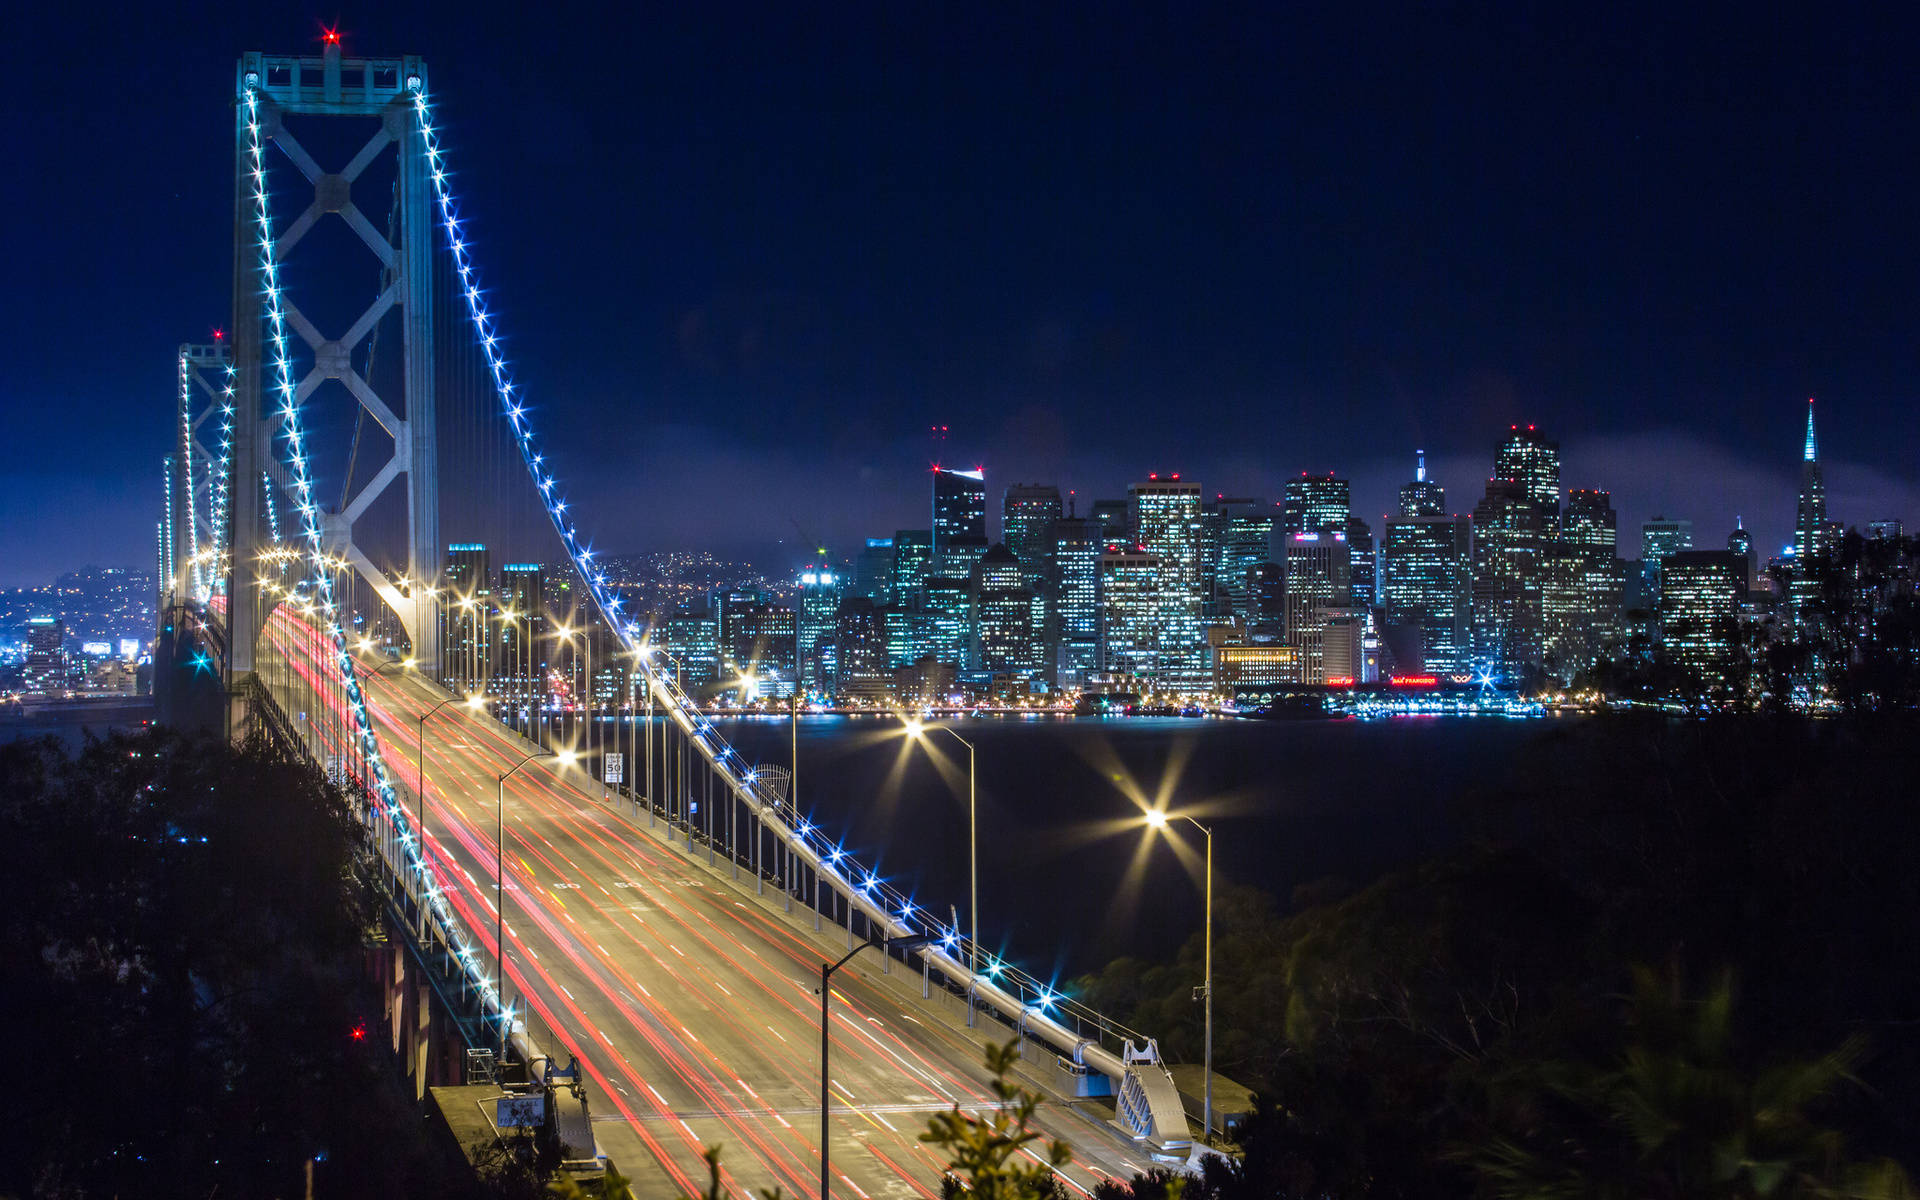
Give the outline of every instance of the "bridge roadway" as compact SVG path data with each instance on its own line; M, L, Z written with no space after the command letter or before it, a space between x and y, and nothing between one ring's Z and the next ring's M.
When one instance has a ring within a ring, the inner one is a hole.
M817 935L807 908L784 914L778 891L756 899L749 873L730 884L725 861L709 870L704 846L690 852L621 801L606 803L585 776L536 760L508 782L506 824L507 924L512 992L530 996L533 1034L554 1054L576 1054L585 1065L599 1144L645 1194L694 1194L703 1181L702 1147L721 1143L724 1181L740 1196L778 1185L791 1195L813 1196L818 1190L818 968L845 952L845 930L830 923ZM922 1000L920 972L897 962L883 975L880 955L871 949L836 974L833 1013L832 1170L836 1195L870 1198L938 1198L944 1160L916 1139L930 1114L956 1103L974 1113L990 1106L981 1039L1001 1027L983 1018L978 1033L964 1027L964 1004L939 992ZM534 747L495 722L450 704L428 720L427 739L430 850L453 903L475 942L492 948L497 777ZM1048 1099L1037 1115L1040 1129L1073 1145L1074 1159L1060 1173L1081 1194L1103 1178L1126 1178L1152 1164L1107 1126L1107 1102ZM362 676L390 768L412 812L417 718L446 694L416 675L387 672ZM292 628L282 609L266 633L308 675L318 641Z

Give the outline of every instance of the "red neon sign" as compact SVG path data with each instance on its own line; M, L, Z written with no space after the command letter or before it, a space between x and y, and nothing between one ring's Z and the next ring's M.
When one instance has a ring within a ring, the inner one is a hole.
M1354 685L1356 681L1353 676L1332 676L1326 680L1328 686L1344 687Z
M1438 677L1434 675L1396 675L1391 677L1391 685L1397 687L1436 687L1439 683Z

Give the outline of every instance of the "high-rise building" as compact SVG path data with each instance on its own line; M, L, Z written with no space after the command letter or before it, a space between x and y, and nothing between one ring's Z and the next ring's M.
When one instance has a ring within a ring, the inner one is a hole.
M1818 594L1818 584L1810 560L1828 555L1835 541L1830 528L1827 512L1823 469L1820 462L1814 417L1814 400L1809 397L1793 541L1793 570L1790 578L1788 594L1795 620L1801 620L1809 602Z
M1219 498L1209 507L1219 526L1214 583L1219 615L1234 617L1248 624L1252 619L1252 570L1260 564L1270 560L1270 548L1277 515L1272 507L1261 500Z
M1047 575L1048 558L1053 542L1053 523L1063 518L1063 502L1059 487L1051 484L1015 484L1008 487L1003 498L1003 543L1020 563L1022 576L1027 586L1032 587Z
M492 577L488 547L481 543L453 543L448 545L445 575L447 586L455 599L488 595L492 588Z
M1418 450L1417 455L1416 477L1412 482L1402 485L1399 494L1401 517L1442 516L1446 514L1445 491L1441 485L1428 479L1424 450Z
M1546 599L1554 569L1560 519L1560 462L1558 445L1534 426L1514 426L1496 452L1494 473L1473 513L1474 575L1472 613L1475 664L1505 679L1523 679L1543 666L1547 644Z
M1156 681L1164 690L1204 694L1211 688L1206 637L1202 621L1201 570L1202 519L1199 483L1182 482L1177 474L1164 478L1154 475L1129 487L1131 514L1140 547L1159 560L1160 596L1154 610L1159 620L1156 653Z
M1643 523L1641 568L1644 578L1643 586L1651 608L1657 616L1660 605L1661 564L1670 554L1693 549L1692 521L1683 519L1673 519L1657 515Z
M1099 560L1105 545L1099 523L1090 518L1064 517L1055 523L1052 556L1054 568L1052 580L1054 637L1057 641L1055 681L1060 690L1077 690L1089 676L1100 671L1100 640Z
M924 609L926 615L919 649L922 656L930 656L937 662L965 668L970 648L972 620L972 585L970 579L936 575L926 580Z
M720 631L718 617L701 601L693 601L683 605L667 617L661 628L658 640L667 657L666 669L677 670L680 684L691 691L710 686L720 678Z
M1279 638L1284 636L1285 566L1280 563L1268 561L1255 565L1249 572L1249 616L1247 625L1249 637Z
M1345 530L1350 562L1350 588L1352 603L1357 606L1370 607L1377 603L1377 557L1372 531L1366 521L1356 515L1350 515Z
M893 603L911 605L919 602L927 578L932 574L932 535L930 530L897 530L892 540L893 560L891 582Z
M1094 501L1090 508L1089 516L1100 528L1102 538L1106 544L1127 546L1137 543L1132 525L1129 504L1127 500L1104 499Z
M894 538L866 538L864 547L856 557L850 594L866 597L877 606L888 603L891 597L894 557Z
M1298 649L1304 683L1325 683L1323 642L1329 610L1347 608L1350 600L1351 562L1345 529L1289 533L1286 555L1285 641Z
M493 584L488 547L481 543L449 543L445 571L448 600L445 616L443 667L449 681L465 692L488 687L495 664L497 643L492 618L494 610Z
M928 616L924 611L910 609L903 605L895 604L878 609L878 616L887 649L887 665L891 670L910 665L926 653L923 645Z
M1381 586L1387 644L1402 674L1464 675L1471 672L1472 531L1468 516L1433 515L1405 516L1385 522Z
M546 634L546 571L539 563L507 563L502 566L496 604L499 643L498 670L494 691L503 696L524 701L542 694L547 673L550 644Z
M817 651L822 642L831 642L836 636L836 621L844 591L845 582L842 576L823 565L817 567L810 565L799 574L799 604L796 619L797 652L801 687L811 690L828 690L828 681L820 678L816 668L819 661Z
M1674 553L1693 549L1693 533L1691 520L1667 518L1657 515L1643 524L1642 533L1642 561L1659 561Z
M934 573L963 579L988 547L984 471L963 471L934 467L932 474L932 556Z
M1037 625L1033 591L1026 585L1024 565L1005 543L997 543L991 547L975 569L973 581L971 648L968 663L971 672L986 674L1007 674L1032 678L1040 674L1041 631Z
M1350 482L1332 475L1316 476L1303 473L1298 479L1289 479L1285 484L1283 506L1283 532L1290 534L1308 532L1346 531L1350 510Z
M1543 596L1555 514L1531 495L1524 481L1498 478L1487 481L1485 496L1473 510L1473 656L1475 664L1503 679L1520 680L1542 665L1545 647Z
M68 690L69 663L65 648L66 630L65 622L57 617L43 615L27 618L27 651L22 678L22 692L57 696Z
M1756 564L1751 533L1745 529L1740 517L1736 516L1736 529L1729 534L1727 541L1727 551L1740 557L1745 564L1745 585L1748 589L1752 588L1755 575Z
M1703 679L1710 679L1731 648L1736 633L1736 616L1745 597L1744 560L1731 552L1682 550L1668 555L1663 564L1660 616L1662 646L1675 661Z
M1533 425L1522 427L1513 425L1508 439L1496 451L1494 477L1520 484L1525 498L1557 516L1560 505L1560 457L1558 443L1547 438Z
M835 694L867 701L882 701L890 688L892 676L885 624L872 600L865 595L855 595L842 600L835 618Z
M1905 536L1903 521L1895 517L1869 521L1867 525L1867 539L1872 540L1897 540Z
M1162 569L1160 558L1144 548L1114 548L1104 551L1098 560L1101 626L1101 671L1113 677L1131 677L1150 687L1158 685L1162 674L1157 650L1162 622L1158 610L1163 591L1160 578Z
M1594 489L1569 489L1544 598L1548 664L1563 681L1596 662L1607 648L1621 639L1625 582L1617 552L1617 518L1607 491Z

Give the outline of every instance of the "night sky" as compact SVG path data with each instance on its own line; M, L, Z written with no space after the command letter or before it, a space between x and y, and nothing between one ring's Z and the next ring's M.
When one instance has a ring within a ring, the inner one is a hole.
M1093 500L1153 471L1181 471L1213 492L1275 496L1286 474L1334 469L1355 479L1356 509L1376 524L1423 446L1456 512L1471 508L1508 422L1537 422L1562 442L1566 485L1612 488L1629 557L1648 515L1686 516L1715 545L1740 513L1769 550L1789 538L1805 397L1819 396L1831 510L1846 521L1920 516L1915 483L1920 92L1911 66L1915 29L1812 7L1480 5L1023 6L831 5L643 5L615 17L587 8L457 5L396 15L384 4L320 11L73 14L80 5L38 5L6 18L4 89L4 457L0 459L0 585L35 583L87 562L149 564L173 409L173 348L229 322L232 64L242 50L317 53L321 21L340 24L350 55L425 54L478 259L536 419L596 546L615 552L702 546L779 567L798 560L796 524L845 552L861 537L924 524L929 461L986 466L991 486L1043 478ZM931 423L952 427L944 450L928 444Z

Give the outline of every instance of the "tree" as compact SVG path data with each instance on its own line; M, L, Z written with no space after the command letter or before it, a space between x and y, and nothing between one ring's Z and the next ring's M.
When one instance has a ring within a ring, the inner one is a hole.
M1018 1155L1044 1136L1031 1125L1040 1097L1011 1080L1011 1073L1019 1058L1020 1044L1018 1037L1003 1045L987 1045L985 1055L997 1103L991 1115L982 1121L962 1112L957 1103L947 1112L935 1114L919 1140L944 1150L950 1157L942 1192L948 1196L969 1195L980 1200L1054 1200L1064 1194L1054 1171L1071 1159L1071 1148L1061 1140L1045 1143L1042 1161L1023 1160Z
M1724 972L1702 996L1689 1000L1675 977L1636 968L1622 1049L1601 1062L1555 1061L1531 1065L1507 1080L1502 1103L1510 1129L1457 1152L1477 1174L1483 1194L1503 1200L1557 1200L1568 1197L1681 1197L1735 1200L1845 1197L1863 1200L1911 1200L1915 1193L1904 1172L1892 1161L1849 1162L1840 1133L1821 1124L1812 1113L1851 1080L1863 1046L1857 1038L1818 1058L1748 1066L1736 1054L1732 976Z

